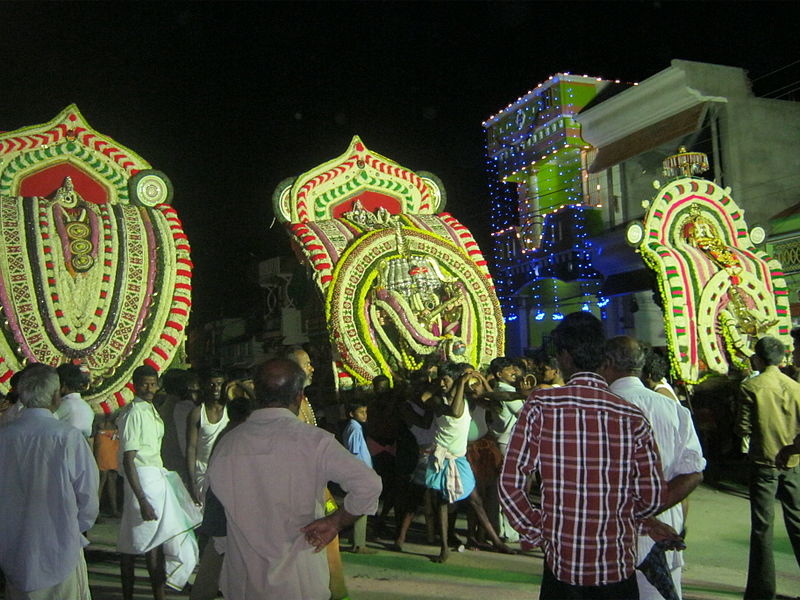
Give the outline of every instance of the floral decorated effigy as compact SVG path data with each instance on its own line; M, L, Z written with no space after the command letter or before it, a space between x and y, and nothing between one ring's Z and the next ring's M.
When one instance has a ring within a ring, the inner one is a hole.
M133 152L91 128L73 104L48 123L0 134L0 306L2 310L2 335L0 339L0 389L7 390L10 377L28 363L39 362L55 366L70 361L81 364L90 376L90 392L84 396L96 409L111 413L134 397L130 374L137 366L147 363L159 371L171 362L184 339L191 303L191 273L190 248L179 219L171 205L171 185L166 177Z
M712 374L728 374L730 367L745 368L756 341L766 335L777 337L791 349L789 298L780 263L755 246L763 242L764 232L759 226L748 230L743 211L729 195L729 191L696 176L707 168L704 154L682 150L664 161L664 174L674 179L661 188L649 206L643 223L633 224L628 231L629 242L636 244L644 260L657 275L665 316L666 334L671 356L673 374L688 384L697 383Z
M502 353L504 340L503 318L486 263L470 231L449 213L438 213L444 207L444 191L434 176L424 173L415 173L368 149L358 137L354 137L346 153L278 186L274 198L274 213L287 227L298 255L309 267L324 302L337 384L341 388L365 384L381 374L390 378L422 368L425 359L452 360L482 366Z

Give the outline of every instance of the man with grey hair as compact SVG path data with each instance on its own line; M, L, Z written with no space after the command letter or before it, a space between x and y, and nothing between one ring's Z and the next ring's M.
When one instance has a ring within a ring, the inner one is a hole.
M684 513L680 504L702 481L706 463L689 411L678 403L646 387L639 377L645 363L646 353L642 345L634 339L627 336L619 336L606 341L605 360L601 373L609 383L611 391L639 408L650 422L661 459L663 474L668 483L668 497L656 518L679 532L684 529ZM675 597L681 598L681 570L684 563L682 552L670 550L664 551L649 535L638 535L638 555L637 582L641 600L661 600L664 595L647 577L647 568L641 564L647 560L662 560L654 555L665 552L664 558L671 574Z
M90 449L79 430L55 418L54 413L60 404L59 377L54 368L36 363L27 368L20 379L18 386L19 400L25 407L18 419L4 427L0 439L0 487L3 497L0 507L0 567L6 576L6 599L85 600L91 598L83 549L89 541L81 534L91 528L98 514L98 470Z
M380 479L371 469L352 455L328 432L297 419L307 374L295 363L286 359L272 359L257 368L254 380L257 407L246 421L220 439L211 459L208 473L212 490L224 506L227 520L227 544L220 585L226 598L302 598L306 600L326 600L330 599L328 562L321 551L334 539L340 529L353 523L359 515L375 513L381 489ZM324 491L328 481L335 481L348 491L343 507L326 517Z
M800 461L796 455L783 457L776 465L776 455L800 434L800 384L781 372L778 367L787 356L786 348L780 340L768 336L758 340L752 360L760 374L743 382L740 389L740 401L735 432L741 436L750 435L750 442L748 456L751 464L749 490L751 510L751 530L748 575L744 599L772 599L776 593L775 571L772 547L775 497L779 498L783 508L784 520L796 560L800 564Z

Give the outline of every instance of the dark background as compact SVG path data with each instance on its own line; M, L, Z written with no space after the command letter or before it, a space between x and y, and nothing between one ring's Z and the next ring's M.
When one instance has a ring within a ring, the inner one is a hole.
M359 134L369 148L411 169L432 171L443 180L448 196L448 210L472 229L488 255L489 208L485 190L483 121L557 71L631 81L642 80L668 67L673 57L747 68L759 94L796 100L800 74L794 2L576 2L118 3L4 3L0 4L0 131L46 122L71 103L76 103L92 127L130 148L171 178L175 189L174 202L191 242L195 266L193 323L245 313L255 298L245 276L248 265L259 259L289 252L286 235L272 224L271 195L279 182L344 153L353 134Z

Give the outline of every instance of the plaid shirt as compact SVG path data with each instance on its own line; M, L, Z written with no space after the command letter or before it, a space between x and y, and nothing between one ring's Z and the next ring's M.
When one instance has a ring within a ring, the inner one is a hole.
M509 445L499 485L501 503L510 523L521 535L521 540L543 547L549 568L558 580L574 585L597 586L620 582L632 576L637 561L636 548L637 522L654 514L666 498L666 486L651 428L642 411L610 392L605 381L594 373L582 372L574 375L564 387L534 391L522 410ZM526 481L537 471L541 478L542 509L532 507L526 493Z

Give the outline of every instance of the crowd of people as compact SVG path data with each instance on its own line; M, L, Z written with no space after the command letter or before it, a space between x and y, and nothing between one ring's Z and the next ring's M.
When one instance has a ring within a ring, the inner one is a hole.
M83 548L103 502L108 518L120 517L118 542L123 598L133 599L135 558L144 555L154 599L164 598L166 589L184 589L194 572L191 599L235 598L347 599L339 545L340 531L354 553L371 554L384 547L404 551L417 513L424 514L423 541L439 546L431 560L445 563L452 552L473 549L513 553L537 548L545 555L540 598L680 598L688 497L702 480L706 463L691 415L668 382L665 358L631 337L605 338L601 322L587 312L569 314L553 331L548 349L525 357L496 357L484 371L464 363L430 361L406 378L375 377L371 389L341 392L336 400L312 405L305 394L315 375L311 357L303 348L290 348L252 371L172 370L161 375L146 365L133 371L134 400L113 415L96 415L81 396L88 379L77 365L31 365L15 375L0 417L0 484L4 492L0 510L0 560L8 598L90 598ZM800 562L800 385L777 369L786 356L782 343L768 336L756 344L753 362L758 371L742 384L736 432L750 442L752 529L747 598L772 598L775 593L771 543L773 497L780 497L790 538ZM455 528L458 511L465 512L467 526L462 538Z

